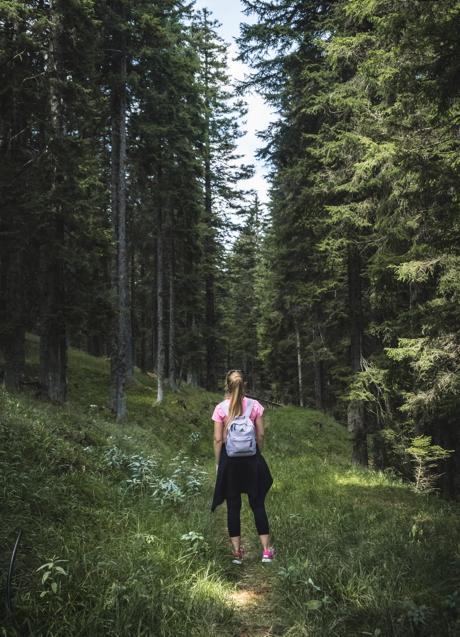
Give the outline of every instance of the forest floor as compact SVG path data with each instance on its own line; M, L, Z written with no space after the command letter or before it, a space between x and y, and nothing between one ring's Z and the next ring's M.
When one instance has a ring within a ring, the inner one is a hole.
M234 592L231 595L231 600L237 612L243 619L242 624L238 632L238 637L269 637L273 634L275 619L272 608L271 600L272 592L272 587L270 582L271 576L266 573L268 565L254 564L244 571L236 584Z
M225 506L211 514L209 509L214 479L211 413L220 396L184 386L176 393L168 393L163 404L155 406L153 380L137 372L128 392L129 417L124 424L115 423L106 407L108 363L72 349L69 368L70 391L68 404L61 407L41 401L32 391L17 396L0 391L0 483L3 503L0 524L0 586L5 592L8 564L17 529L23 529L12 585L13 613L0 614L1 637L215 637L284 637L383 636L453 637L460 634L460 514L459 504L417 494L397 477L350 466L350 444L345 428L326 415L313 410L288 407L267 411L267 441L264 453L275 480L266 502L277 556L273 564L262 564L251 512L244 502L242 524L247 557L241 567L232 564L225 528ZM37 373L37 339L29 338L27 375L32 382Z

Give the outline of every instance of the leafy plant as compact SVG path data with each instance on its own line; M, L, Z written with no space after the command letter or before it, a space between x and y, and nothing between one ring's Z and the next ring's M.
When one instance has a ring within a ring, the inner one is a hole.
M120 448L114 445L105 451L104 456L105 463L110 467L119 469L127 465L128 461L129 463L128 457Z
M429 493L435 490L435 484L437 480L442 474L438 473L437 470L441 461L449 457L453 451L445 449L438 445L433 445L431 436L423 435L414 438L410 447L406 448L406 452L413 458L414 466L415 489L419 492Z
M418 605L412 600L406 600L402 603L402 607L405 612L405 616L410 622L413 626L417 627L421 627L426 625L430 619L433 613L433 609L425 604Z
M208 550L208 544L205 540L203 535L194 531L189 531L188 533L181 535L181 541L184 542L187 548L187 553L191 553L195 554Z
M189 439L192 444L192 445L196 445L202 438L202 436L200 432L199 431L195 431L190 433Z
M130 473L130 478L126 480L126 484L130 487L145 489L152 486L155 482L156 477L154 472L157 466L156 460L151 457L144 457L138 454L131 456L127 463L127 466Z
M41 582L43 589L40 594L40 597L43 598L49 595L58 595L60 592L63 578L68 577L68 572L60 565L68 560L59 559L54 556L48 561L37 569L37 572L42 572L42 577Z
M185 501L185 493L174 479L168 478L160 478L155 483L154 489L151 496L162 505L169 503L176 504Z

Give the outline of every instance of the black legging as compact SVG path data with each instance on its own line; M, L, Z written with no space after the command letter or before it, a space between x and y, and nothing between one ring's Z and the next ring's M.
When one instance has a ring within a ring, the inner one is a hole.
M231 498L227 498L227 513L228 529L230 537L237 537L241 535L240 516L242 502L240 494ZM265 509L264 500L249 496L249 503L253 512L258 535L265 535L269 533L269 525L267 515Z

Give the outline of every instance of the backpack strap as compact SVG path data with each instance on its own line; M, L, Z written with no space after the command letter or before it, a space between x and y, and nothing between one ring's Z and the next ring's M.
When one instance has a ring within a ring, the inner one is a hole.
M247 403L245 413L244 411L244 415L250 418L250 414L251 414L254 403L255 402L251 399L247 399Z
M247 404L244 413L245 416L250 417L251 412L254 404L254 400L250 399L247 399ZM228 416L229 412L229 406L226 401L227 400L225 400L221 402L221 406L224 412L225 416Z

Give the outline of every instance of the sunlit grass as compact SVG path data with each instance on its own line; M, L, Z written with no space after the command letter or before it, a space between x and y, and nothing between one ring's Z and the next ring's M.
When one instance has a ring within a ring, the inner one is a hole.
M14 619L0 621L0 630L12 637L25 635L82 636L232 636L244 633L257 635L270 625L273 635L301 637L380 635L454 636L459 633L460 542L458 505L414 493L409 486L382 472L365 471L350 465L350 442L345 428L318 411L292 408L267 411L267 441L264 453L276 481L266 501L278 557L268 570L260 562L260 549L247 502L243 508L243 532L249 560L237 571L229 561L224 506L211 515L209 508L214 479L210 414L219 396L185 386L156 406L153 380L137 372L128 392L129 419L124 423L115 423L107 407L108 362L72 349L70 356L70 402L62 408L37 400L32 393L13 397L1 391L0 470L4 506L0 523L0 543L11 548L18 526L25 530L16 565ZM148 493L133 493L123 487L124 471L108 467L103 454L114 445L128 455L155 456L163 466L181 449L208 470L201 493L180 504L162 506ZM36 569L53 556L64 561L66 575L58 575L57 592L40 597L44 586ZM28 374L37 376L38 341L34 337L28 340ZM9 549L0 556L1 573L7 570ZM183 536L199 538L195 543L184 540Z

